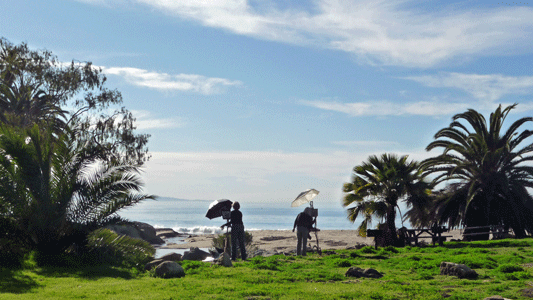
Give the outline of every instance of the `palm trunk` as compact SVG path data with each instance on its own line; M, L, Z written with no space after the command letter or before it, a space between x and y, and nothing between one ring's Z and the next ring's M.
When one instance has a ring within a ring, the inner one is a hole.
M386 222L387 226L385 234L385 244L388 246L393 246L397 244L396 226L395 225L396 210L395 206L391 205L387 208L387 217Z

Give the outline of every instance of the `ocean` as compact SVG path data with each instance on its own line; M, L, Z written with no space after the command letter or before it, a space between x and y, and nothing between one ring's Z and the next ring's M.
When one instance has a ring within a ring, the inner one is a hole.
M209 206L212 201L206 200L188 200L173 198L165 198L161 197L156 200L147 200L138 204L133 207L121 210L119 215L131 221L137 221L147 223L157 228L171 228L180 233L197 234L203 234L222 233L220 226L226 222L222 218L208 219L205 215ZM298 207L291 207L289 201L283 204L275 203L248 203L240 200L242 216L246 231L263 230L292 230L295 217L309 204ZM356 230L360 222L351 223L347 218L346 209L339 204L322 204L318 201L314 201L314 208L318 209L317 228L324 230Z

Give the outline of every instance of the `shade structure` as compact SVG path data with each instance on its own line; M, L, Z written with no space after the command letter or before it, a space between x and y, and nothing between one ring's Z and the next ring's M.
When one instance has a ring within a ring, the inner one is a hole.
M227 199L218 199L220 200L216 200L210 204L208 209L206 215L207 218L212 219L217 218L222 216L222 211L231 211L232 201Z
M319 191L315 189L309 189L299 194L296 198L291 204L291 207L296 207L309 202L319 194Z

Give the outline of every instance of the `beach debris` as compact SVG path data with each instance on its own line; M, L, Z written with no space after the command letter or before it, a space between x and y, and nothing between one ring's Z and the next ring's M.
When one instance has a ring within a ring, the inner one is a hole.
M156 277L165 278L177 278L185 276L185 272L181 265L175 262L169 261L164 261L155 268L155 275Z
M455 276L461 279L464 278L470 279L474 279L478 277L478 274L467 266L463 264L459 264L450 262L441 262L440 267L440 274L443 275Z
M206 259L206 258L211 255L207 252L202 250L197 247L194 247L190 248L190 251L185 251L184 255L182 256L182 260L187 260L202 261Z
M345 274L346 277L354 277L359 278L363 277L368 278L380 278L384 276L381 273L376 270L371 268L365 269L364 269L357 267L350 267Z

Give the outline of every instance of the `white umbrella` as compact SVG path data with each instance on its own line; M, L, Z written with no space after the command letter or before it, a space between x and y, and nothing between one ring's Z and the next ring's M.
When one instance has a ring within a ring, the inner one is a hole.
M315 189L309 189L299 194L293 202L292 201L291 207L296 207L309 202L319 194L319 193L320 192Z

